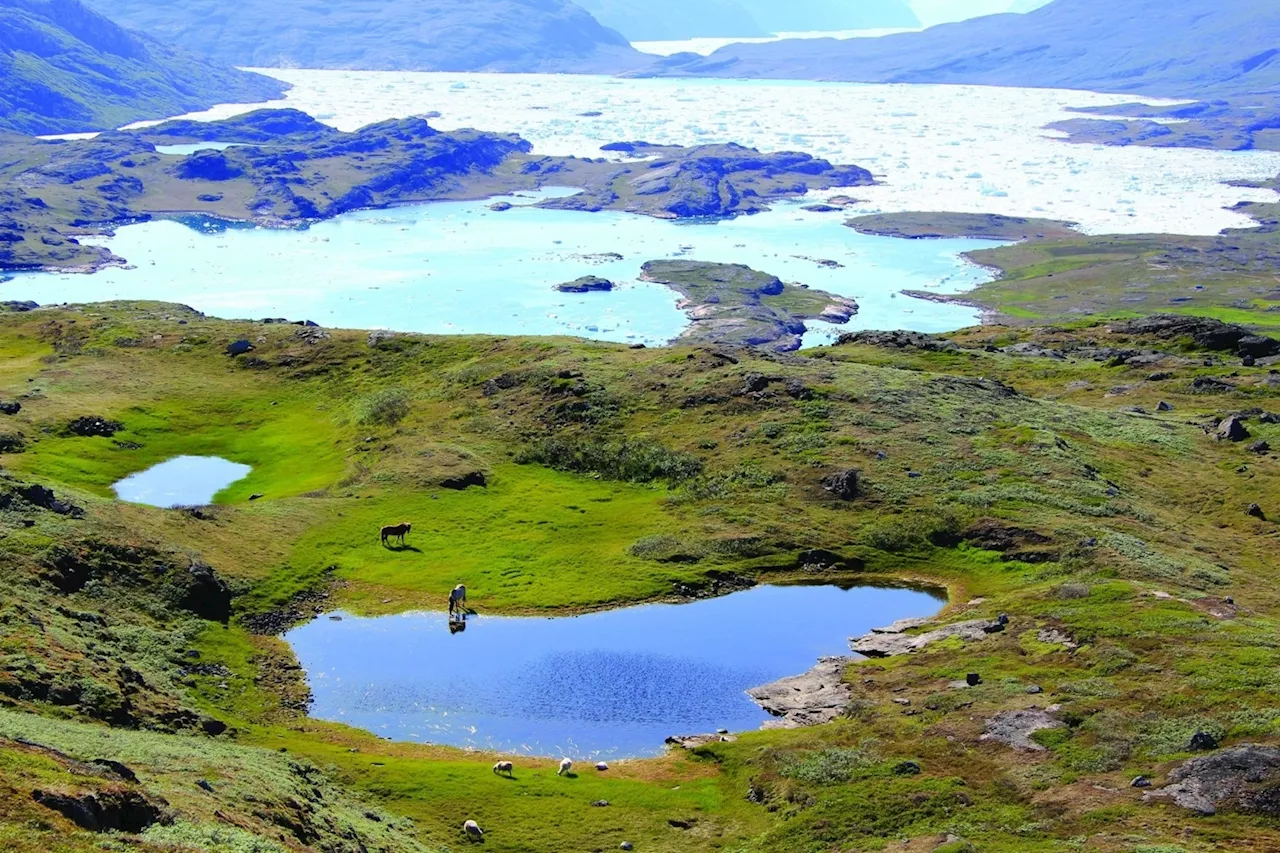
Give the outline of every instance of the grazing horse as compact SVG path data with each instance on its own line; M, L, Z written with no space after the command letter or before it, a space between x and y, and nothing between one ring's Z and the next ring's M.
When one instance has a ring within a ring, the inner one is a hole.
M512 778L514 767L513 762L509 761L498 761L493 767L494 774L504 774Z
M469 842L470 841L478 841L483 842L484 832L474 820L466 820L463 826L463 830Z
M405 540L405 535L411 531L411 524L406 522L396 525L385 526L381 528L381 541L383 546L387 546L390 538L398 538L400 544L404 546Z
M449 593L449 613L452 614L456 611L465 611L465 607L467 598L465 585L459 584Z
M573 760L565 756L560 762L557 776L570 774L573 766Z

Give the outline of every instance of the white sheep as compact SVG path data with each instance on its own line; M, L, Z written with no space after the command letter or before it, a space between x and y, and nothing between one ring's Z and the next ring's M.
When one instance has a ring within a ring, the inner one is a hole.
M573 760L565 756L560 762L557 776L569 774L573 766Z
M513 762L509 761L499 761L493 765L493 774L505 774L512 777L514 768Z
M475 821L470 819L465 821L463 828L464 832L469 840L483 840L484 832Z

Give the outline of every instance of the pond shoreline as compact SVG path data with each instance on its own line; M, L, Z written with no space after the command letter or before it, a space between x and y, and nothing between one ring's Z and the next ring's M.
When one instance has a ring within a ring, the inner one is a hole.
M845 588L812 578L800 583L767 583L682 603L650 603L568 616L478 616L459 624L440 612L415 611L388 617L359 617L342 610L324 612L283 635L305 671L311 694L310 715L406 740L516 755L635 758L661 755L663 743L692 729L742 731L771 726L772 708L756 696L760 686L772 681L721 668L739 656L751 671L773 660L759 673L790 679L789 671L814 664L786 648L807 642L796 635L826 630L828 651L834 643L847 650L849 634L874 627L890 600L916 603L891 606L921 617L927 608L906 584L869 585L861 577ZM810 611L800 625L740 617L703 622L696 613L727 614L771 600L865 602L885 597L872 614ZM345 647L361 647L364 661L373 648L379 665L355 668L342 664ZM498 641L513 660L497 662L480 650ZM694 625L704 638L689 646L680 638ZM478 692L466 686L475 677L492 687ZM934 590L925 595L936 606L947 607ZM564 665L575 675L560 687ZM852 657L824 657L826 667ZM324 635L344 638L336 645L320 641ZM531 632L526 640L512 642L511 635ZM837 686L823 695L843 694L845 687ZM648 631L637 625L658 619ZM656 688L664 698L660 702L650 695Z

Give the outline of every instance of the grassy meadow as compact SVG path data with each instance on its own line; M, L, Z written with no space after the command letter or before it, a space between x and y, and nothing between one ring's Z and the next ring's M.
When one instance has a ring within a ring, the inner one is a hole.
M465 850L462 820L478 820L490 851L608 851L629 840L640 851L936 851L1159 853L1280 850L1275 821L1228 808L1209 818L1143 800L1128 782L1141 773L1162 784L1199 730L1231 743L1280 741L1280 594L1273 583L1280 511L1280 466L1259 441L1280 447L1276 374L1178 341L1136 340L1090 320L1051 328L991 326L954 333L937 349L851 343L786 355L702 347L643 349L566 339L392 336L205 318L172 304L112 303L0 315L0 400L22 403L0 421L0 501L0 838L11 850ZM305 717L304 676L274 626L337 607L368 614L441 607L457 582L482 614L569 613L708 592L724 579L914 581L948 588L944 621L1009 615L1008 630L970 644L948 639L914 655L851 664L854 698L839 721L813 728L744 733L738 740L557 778L552 760L518 759L514 782L490 773L493 756L405 743ZM161 510L113 501L114 481L180 454L215 455L252 466L252 473L197 510ZM139 835L88 833L31 799L34 788L68 793L137 791L166 803L168 817ZM1066 725L1034 735L1039 751L1018 751L980 737L992 714L1054 703ZM228 620L205 620L181 603L188 565L211 565L232 596ZM85 510L80 519L5 497L35 482ZM822 487L824 476L857 468L861 494L843 502ZM1211 429L1228 413L1244 415L1248 441L1217 441ZM119 423L113 436L81 437L66 427L83 415ZM412 521L405 549L381 547L380 525ZM92 759L122 761L138 775L136 784L93 770ZM1066 356L1020 355L999 349L1028 341ZM948 685L974 671L983 684L964 691ZM255 349L232 358L226 346L243 338Z

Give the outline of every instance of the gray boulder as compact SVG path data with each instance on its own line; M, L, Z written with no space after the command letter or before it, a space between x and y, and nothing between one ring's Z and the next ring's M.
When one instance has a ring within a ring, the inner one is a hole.
M859 485L860 471L856 469L848 469L827 475L821 480L821 484L824 489L840 500L845 501L851 501L859 496Z
M1044 751L1045 747L1030 739L1031 735L1037 731L1049 729L1062 728L1065 724L1059 720L1048 710L1032 709L1001 712L985 721L984 734L979 738L983 741L995 741L1020 750L1033 751Z
M1247 744L1218 751L1186 761L1170 774L1170 785L1144 795L1144 801L1168 800L1181 807L1205 815L1212 815L1225 806L1231 806L1242 811L1274 816L1280 813L1280 801L1273 792L1276 785L1280 781L1280 747Z
M1234 442L1242 441L1250 436L1250 434L1239 417L1235 416L1229 416L1220 422L1216 430L1216 435L1219 440L1226 440Z

